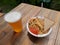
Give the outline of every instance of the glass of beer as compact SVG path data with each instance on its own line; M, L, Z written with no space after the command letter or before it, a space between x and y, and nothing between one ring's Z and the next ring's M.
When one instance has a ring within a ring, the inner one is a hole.
M12 27L15 32L21 32L22 30L22 24L21 13L17 12L9 12L11 13L7 13L4 17L5 21L7 21Z

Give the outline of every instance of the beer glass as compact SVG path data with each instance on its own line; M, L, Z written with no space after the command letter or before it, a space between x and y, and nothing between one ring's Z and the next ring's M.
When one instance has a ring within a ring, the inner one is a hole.
M11 26L15 32L21 32L22 30L22 24L21 13L17 12L9 12L11 13L7 13L4 17L5 21L7 21Z

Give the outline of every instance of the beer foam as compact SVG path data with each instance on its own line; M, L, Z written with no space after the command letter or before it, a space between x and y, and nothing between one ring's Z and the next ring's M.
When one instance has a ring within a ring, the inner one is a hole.
M11 13L7 13L4 17L5 21L12 23L18 21L21 17L21 13L17 12L9 12Z

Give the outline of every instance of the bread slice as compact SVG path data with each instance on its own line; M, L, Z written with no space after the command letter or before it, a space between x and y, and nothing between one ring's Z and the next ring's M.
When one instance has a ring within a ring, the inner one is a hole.
M53 21L47 18L45 18L44 21L44 31L45 31L52 27L54 23Z
M41 31L44 27L40 24L42 23L37 20L39 19L36 19L36 24L40 25L38 26L41 27Z

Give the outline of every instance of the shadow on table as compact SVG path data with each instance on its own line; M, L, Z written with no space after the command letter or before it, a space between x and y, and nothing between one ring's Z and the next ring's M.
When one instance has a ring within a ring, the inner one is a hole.
M22 37L19 37L23 35L23 32L22 34L23 30L21 33L16 33L13 31L12 31L8 33L4 38L0 40L0 45L15 45L15 43L19 41L18 39Z
M23 35L22 34L23 30L21 33L18 33L14 32L12 37L11 38L11 44L14 45L15 45L15 42L19 40L16 39L21 38L19 37Z
M28 35L28 36L31 41L35 44L41 44L42 45L46 43L47 41L47 44L49 40L49 36L45 37L36 37L32 36L29 32Z

